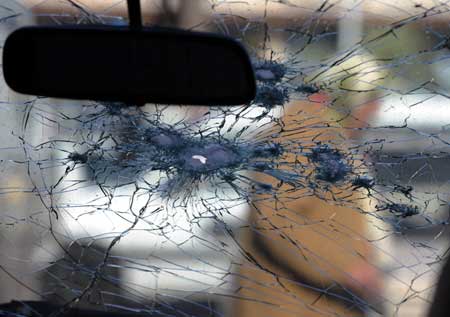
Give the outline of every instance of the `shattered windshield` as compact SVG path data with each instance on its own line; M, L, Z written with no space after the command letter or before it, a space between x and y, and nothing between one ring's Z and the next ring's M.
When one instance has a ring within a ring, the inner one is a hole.
M450 131L450 71L449 30L450 6L447 1L297 0L192 0L186 1L142 0L143 20L147 26L161 25L227 35L242 43L251 58L257 83L257 95L251 103L237 106L195 106L147 104L142 107L111 102L79 101L20 95L10 90L2 78L0 89L0 253L0 316L62 316L80 308L104 313L155 316L426 316L441 270L449 251ZM0 46L12 31L24 25L128 25L126 0L0 0Z

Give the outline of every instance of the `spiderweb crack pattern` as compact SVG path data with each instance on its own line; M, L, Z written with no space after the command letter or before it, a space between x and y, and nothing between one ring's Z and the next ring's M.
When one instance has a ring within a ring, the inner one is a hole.
M257 96L250 104L207 108L152 104L141 107L122 103L78 102L12 94L2 83L2 145L0 158L2 211L0 218L2 290L2 299L47 300L55 304L50 316L63 315L74 307L157 316L358 316L366 313L411 316L411 310L427 310L441 265L448 258L449 143L448 28L449 4L443 1L403 1L397 4L376 1L282 0L196 0L203 13L178 13L202 18L183 28L226 34L240 41L251 56L257 83ZM0 5L2 38L30 18L37 23L44 18L56 24L126 24L126 19L117 16L126 1L111 2L107 5L77 1L6 1ZM149 23L163 23L171 9L155 0L141 4L160 18ZM359 34L342 32L345 21L363 21ZM347 46L339 46L343 36L353 37ZM15 296L3 295L14 284Z

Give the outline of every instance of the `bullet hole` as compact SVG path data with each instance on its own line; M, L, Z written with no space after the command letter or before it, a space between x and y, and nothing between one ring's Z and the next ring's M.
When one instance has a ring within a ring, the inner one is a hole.
M198 146L191 147L186 149L180 154L182 158L182 168L187 171L202 173L203 172L208 172L224 168L229 168L238 163L238 157L231 148L221 144L208 144L202 147Z
M325 159L330 158L336 159L334 160L341 159L343 157L339 150L335 149L332 149L328 144L324 144L318 143L315 147L311 148L311 153L307 153L307 157L309 157L312 162L321 162Z
M152 128L145 131L145 138L149 143L149 144L153 145L157 147L161 150L173 150L181 147L185 145L183 138L179 133L172 131L161 129L156 128Z
M193 159L199 160L202 164L206 164L207 160L207 158L201 155L193 155L192 158Z
M259 62L254 66L255 76L257 80L264 82L279 82L285 75L287 71L286 66L282 64L275 61L262 61L264 62Z
M316 178L322 180L330 182L336 182L344 179L345 177L351 169L346 163L340 160L331 160L329 161L325 161L317 166L316 173Z
M377 211L378 210L386 210L398 217L404 218L413 216L419 214L419 210L418 206L408 205L409 204L392 203L388 203L380 206L376 206Z
M264 84L257 87L257 92L254 101L255 104L266 108L270 109L274 107L283 105L289 101L289 97L288 90L285 88L273 85Z
M393 191L401 193L406 197L410 199L412 199L412 195L413 187L408 185L409 186L404 186L396 184L394 187Z
M319 92L319 88L317 86L310 84L304 84L297 86L295 89L296 92L304 93L309 94L313 94Z
M267 158L274 158L278 157L283 154L283 149L281 145L278 143L268 143L264 144L259 144L255 146L251 149L251 153L250 156L252 157Z
M315 165L315 173L317 179L333 183L343 180L345 177L351 170L350 166L346 163L341 152L336 149L332 149L329 145L325 144L318 144L317 146L311 149L311 153L308 153L307 156L311 162Z
M355 189L361 188L370 189L375 185L375 181L373 177L366 175L360 175L362 176L358 176L352 180L352 187L353 185Z

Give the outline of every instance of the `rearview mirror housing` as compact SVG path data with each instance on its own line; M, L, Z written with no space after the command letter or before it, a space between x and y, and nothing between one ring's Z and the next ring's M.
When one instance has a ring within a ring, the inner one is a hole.
M25 27L14 32L6 39L3 55L3 70L6 83L15 91L25 94L74 99L88 99L102 101L120 101L132 104L157 103L168 104L219 105L233 105L249 103L255 96L256 86L253 71L250 60L244 48L236 41L230 38L206 33L194 32L163 28L150 28L134 29L115 27L80 27Z

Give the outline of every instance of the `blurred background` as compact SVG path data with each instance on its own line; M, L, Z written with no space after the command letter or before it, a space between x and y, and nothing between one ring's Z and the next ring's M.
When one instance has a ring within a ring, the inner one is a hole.
M389 316L425 316L450 242L445 220L448 216L448 185L450 177L448 138L450 132L449 81L450 67L448 47L449 9L445 3L430 0L418 1L401 0L396 2L360 0L326 1L318 0L296 1L142 0L144 23L227 34L243 38L254 47L258 56L267 58L267 45L279 60L300 62L305 83L318 90L308 97L294 97L285 107L312 102L331 101L328 116L341 119L353 142L360 144L371 143L372 177L394 192L392 184L414 187L414 200L420 201L433 211L436 218L443 219L443 226L426 226L412 218L400 229L379 219L368 219L367 237L374 249L374 263L383 274L378 314ZM47 223L41 219L44 208L33 188L54 183L57 176L48 174L41 185L33 184L29 174L38 171L30 167L23 149L28 146L15 136L24 130L28 142L38 144L50 137L72 138L50 121L59 119L55 106L74 117L81 115L80 102L48 99L42 100L16 94L1 84L0 138L1 142L0 248L2 256L0 269L0 303L15 300L40 300L42 294L69 299L75 286L90 280L87 272L102 261L107 243L93 237L123 230L127 223L118 219L106 219L103 213L69 219L60 230L65 232L66 254L57 246ZM233 259L206 246L186 244L181 253L179 244L165 242L166 236L143 234L138 230L120 241L107 274L115 283L101 282L97 287L102 290L89 299L89 307L101 302L111 308L120 307L130 292L148 304L154 300L162 316L232 316L232 284ZM22 0L0 0L0 38L2 43L13 30L25 25L96 24L127 25L126 1L113 0ZM192 121L208 112L203 107L167 110L166 122L175 122L180 110ZM230 206L234 215L227 220L231 228L238 228L250 216L246 205ZM187 218L176 216L170 219L180 228L189 227ZM125 211L129 201L118 199L111 208ZM180 243L187 237L182 230L169 238ZM73 179L86 177L89 172L80 168L72 175ZM401 204L410 199L401 193L391 199ZM63 196L66 201L76 202L78 198L68 191ZM211 239L215 232L212 226L203 238ZM76 258L79 266L74 266L66 257ZM281 112L274 111L273 116L282 117ZM86 190L83 194L87 196L96 194ZM222 236L223 243L234 244ZM377 316L373 311L366 316Z

